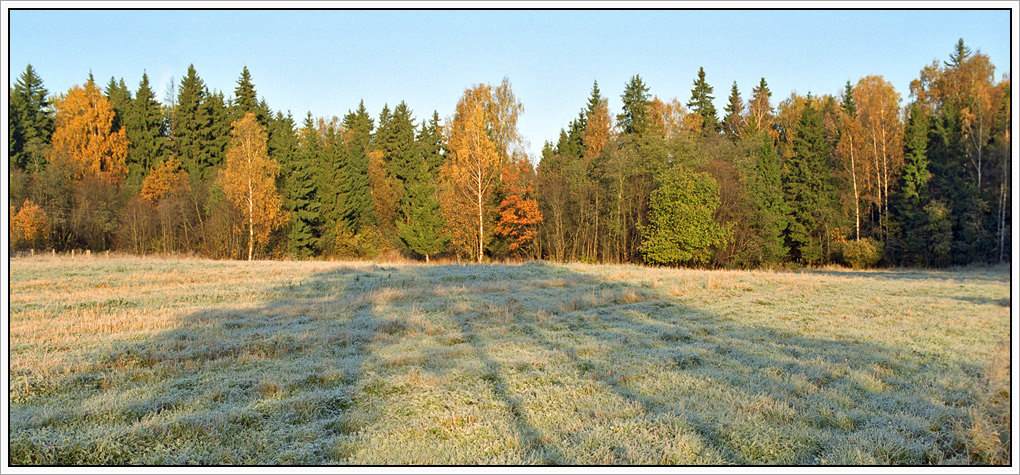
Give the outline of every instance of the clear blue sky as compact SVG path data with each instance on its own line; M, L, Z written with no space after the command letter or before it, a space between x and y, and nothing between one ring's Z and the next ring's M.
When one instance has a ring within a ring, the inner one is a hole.
M391 108L404 99L420 121L437 109L442 119L450 116L463 89L478 83L497 83L507 76L526 110L518 125L536 159L545 140L556 140L559 132L583 107L595 79L614 114L620 112L620 95L629 77L639 73L654 96L687 102L698 68L704 66L720 115L734 80L745 100L762 76L768 82L775 104L793 93L837 94L845 83L869 75L883 75L907 101L910 82L927 63L948 58L958 38L990 57L998 78L1010 70L1010 11L691 11L22 11L10 11L9 86L30 62L53 94L85 81L90 71L102 86L114 75L135 91L144 70L161 100L172 76L179 82L191 62L208 86L231 96L243 66L248 66L258 93L275 110L291 111L299 124L308 110L316 117L342 116L362 99L374 118L387 102Z

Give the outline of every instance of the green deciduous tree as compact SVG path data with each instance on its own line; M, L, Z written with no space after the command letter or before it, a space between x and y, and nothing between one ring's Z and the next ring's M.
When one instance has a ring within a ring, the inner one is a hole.
M688 264L702 265L708 262L714 249L726 245L730 230L714 222L713 215L719 204L719 186L707 173L693 173L680 167L669 171L659 177L659 186L651 193L649 225L642 230L642 243L640 249L646 263L667 265Z

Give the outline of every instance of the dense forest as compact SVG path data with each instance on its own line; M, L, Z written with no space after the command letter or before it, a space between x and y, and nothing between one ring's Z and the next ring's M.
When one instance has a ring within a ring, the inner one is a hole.
M342 117L295 117L273 109L257 95L250 72L244 67L231 97L208 87L192 66L159 100L144 72L135 91L113 77L103 89L93 80L51 96L30 64L9 91L10 249L111 250L141 254L196 254L216 258L440 258L475 261L517 259L750 268L838 264L855 266L945 266L1008 261L1010 254L1010 76L997 80L990 59L959 40L947 58L924 67L911 84L908 101L879 75L847 83L840 94L773 98L764 77L745 100L734 81L721 114L703 68L697 72L688 102L659 99L637 74L622 88L622 109L614 115L596 81L578 115L532 160L527 156L516 123L523 109L506 78L499 85L479 84L465 90L451 118L415 117L406 103L384 107L374 119L362 103Z

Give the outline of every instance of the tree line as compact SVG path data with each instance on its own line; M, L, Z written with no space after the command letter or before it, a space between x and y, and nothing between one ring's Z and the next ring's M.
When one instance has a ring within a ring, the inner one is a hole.
M216 258L454 258L461 260L536 258L551 260L749 268L829 264L941 266L1005 261L1010 254L1010 78L995 81L993 64L959 40L948 60L927 65L910 85L910 101L901 109L899 93L880 76L866 76L836 95L793 95L774 104L764 77L745 102L734 81L721 118L703 68L698 71L688 102L653 97L639 75L624 86L621 112L612 115L596 81L586 104L555 141L544 145L536 167L527 156L516 123L524 109L506 78L499 85L477 84L465 90L450 118L417 119L404 101L372 117L362 103L342 117L304 117L302 124L258 98L249 70L243 68L231 98L206 86L193 67L158 100L145 73L134 92L113 77L102 91L93 79L52 97L30 64L11 89L9 109L10 240L12 248L117 250L135 253L194 253Z

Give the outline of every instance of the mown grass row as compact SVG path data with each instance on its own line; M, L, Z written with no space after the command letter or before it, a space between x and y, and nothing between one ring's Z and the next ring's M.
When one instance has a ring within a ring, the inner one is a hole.
M11 261L11 464L1001 464L1009 462L1009 274L1006 268L937 272L904 271L850 272L835 270L798 273L705 271L533 263L522 265L434 266L312 262L228 262L118 257L92 260L39 257Z

